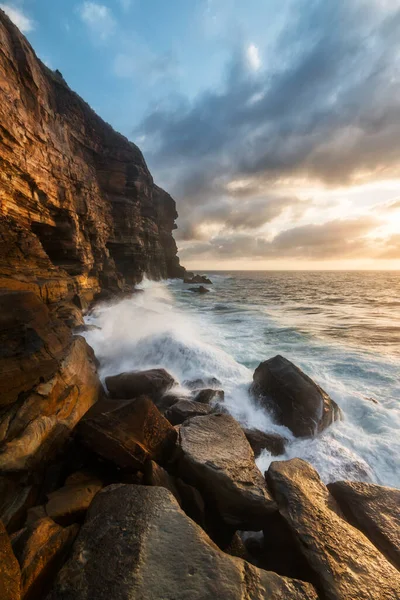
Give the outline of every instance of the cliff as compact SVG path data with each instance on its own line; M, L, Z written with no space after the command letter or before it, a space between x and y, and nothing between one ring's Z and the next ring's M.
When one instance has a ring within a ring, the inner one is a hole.
M0 259L0 287L32 290L47 303L73 298L76 294L83 302L89 301L102 289L120 289L125 281L130 284L140 281L144 272L153 278L182 276L183 270L179 265L176 245L172 235L177 215L174 200L154 183L140 150L106 123L75 93L70 89L59 72L53 72L40 61L27 41L4 13L0 10Z

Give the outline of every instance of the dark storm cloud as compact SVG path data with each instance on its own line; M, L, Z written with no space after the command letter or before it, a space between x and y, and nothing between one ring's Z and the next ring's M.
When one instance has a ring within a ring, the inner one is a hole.
M253 259L292 258L318 260L338 258L354 258L366 252L371 252L371 244L365 237L378 226L379 222L369 217L364 217L357 219L336 220L321 224L310 224L285 230L276 235L272 241L268 241L263 238L248 234L240 233L227 236L217 236L206 243L192 245L185 248L181 254L184 259L190 259L196 256L203 258L232 258L245 256ZM393 239L393 250L397 245L399 240ZM379 253L387 252L390 248L385 246L385 250L380 249ZM374 250L375 256L379 250Z
M178 199L184 238L196 237L200 224L210 222L210 212L236 229L253 228L274 218L282 212L268 204L263 212L258 203L261 189L273 188L282 178L303 175L331 184L349 184L353 176L372 171L398 173L400 153L400 8L385 12L375 0L300 0L294 4L290 22L279 39L275 51L259 71L251 72L242 52L236 51L228 68L224 87L199 95L192 104L181 103L174 108L154 111L147 115L137 131L153 144L147 155L153 167ZM250 213L244 200L253 196L257 198L254 215ZM229 187L230 182L241 179L251 183L238 189Z

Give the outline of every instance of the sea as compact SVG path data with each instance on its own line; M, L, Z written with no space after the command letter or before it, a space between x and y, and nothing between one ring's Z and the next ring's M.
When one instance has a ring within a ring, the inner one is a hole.
M273 458L266 450L257 460L258 467L264 472L272 461L300 457L312 464L326 483L343 479L370 482L400 488L400 271L280 271L203 272L213 281L207 294L192 293L189 286L178 280L154 282L146 279L138 286L141 291L116 303L98 305L85 321L98 327L84 334L100 361L101 378L127 370L164 367L176 378L179 393L189 393L183 382L198 378L217 377L225 393L225 407L244 426L281 434L289 440L284 454ZM295 438L290 431L274 422L272 415L258 406L248 392L254 371L259 363L278 354L283 355L297 365L326 391L342 409L343 418L315 437L304 439Z

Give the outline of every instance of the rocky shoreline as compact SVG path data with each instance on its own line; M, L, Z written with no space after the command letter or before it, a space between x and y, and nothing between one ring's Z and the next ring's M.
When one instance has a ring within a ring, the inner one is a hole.
M400 597L400 491L368 483L338 482L325 486L312 466L299 459L273 462L265 475L258 469L254 458L265 450L275 457L283 454L288 440L275 434L242 427L226 410L222 385L211 373L208 379L178 382L164 369L113 374L101 385L98 360L81 333L87 328L83 316L93 303L131 295L145 272L153 278L180 277L193 291L204 295L212 281L181 268L172 234L177 216L174 200L154 183L139 149L101 120L80 97L71 91L59 72L53 72L41 63L25 38L0 9L0 151L1 179L0 210L0 600L112 600L276 599L393 600ZM311 439L342 417L340 409L329 395L287 359L278 355L259 364L249 391L255 405L269 413L296 436ZM178 385L182 383L189 392L183 396Z

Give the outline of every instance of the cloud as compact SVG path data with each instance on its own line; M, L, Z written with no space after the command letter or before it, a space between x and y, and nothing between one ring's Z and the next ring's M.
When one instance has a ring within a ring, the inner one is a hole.
M28 33L35 29L35 24L33 20L25 14L24 14L22 10L11 5L1 3L0 7L9 17L18 28L24 33Z
M385 259L400 259L400 233L392 236L384 242L384 248L380 254L378 258Z
M326 186L345 186L382 177L400 177L400 8L397 2L383 6L374 0L314 0L298 0L291 4L290 18L273 48L269 48L268 59L261 63L261 50L254 44L234 48L221 85L203 92L193 99L179 98L149 111L134 133L145 136L145 153L153 172L177 199L185 240L191 235L204 239L209 226L210 236L213 232L211 224L217 222L221 225L219 244L213 241L207 249L218 253L229 246L226 230L255 229L256 239L234 235L233 249L241 245L243 251L272 252L279 247L280 251L322 256L324 243L327 255L367 252L368 239L341 244L326 238L323 244L283 247L287 233L272 244L259 238L257 231L272 210L271 197L283 198L287 183L303 180ZM308 230L290 230L293 240L303 232L313 238L323 231L333 234L344 227L343 223L318 229L319 225L310 225Z
M118 0L118 2L121 7L123 11L128 12L132 5L132 0Z
M101 41L104 41L111 37L114 33L116 28L116 23L111 10L107 6L86 0L78 9L81 20L86 24L95 38Z

